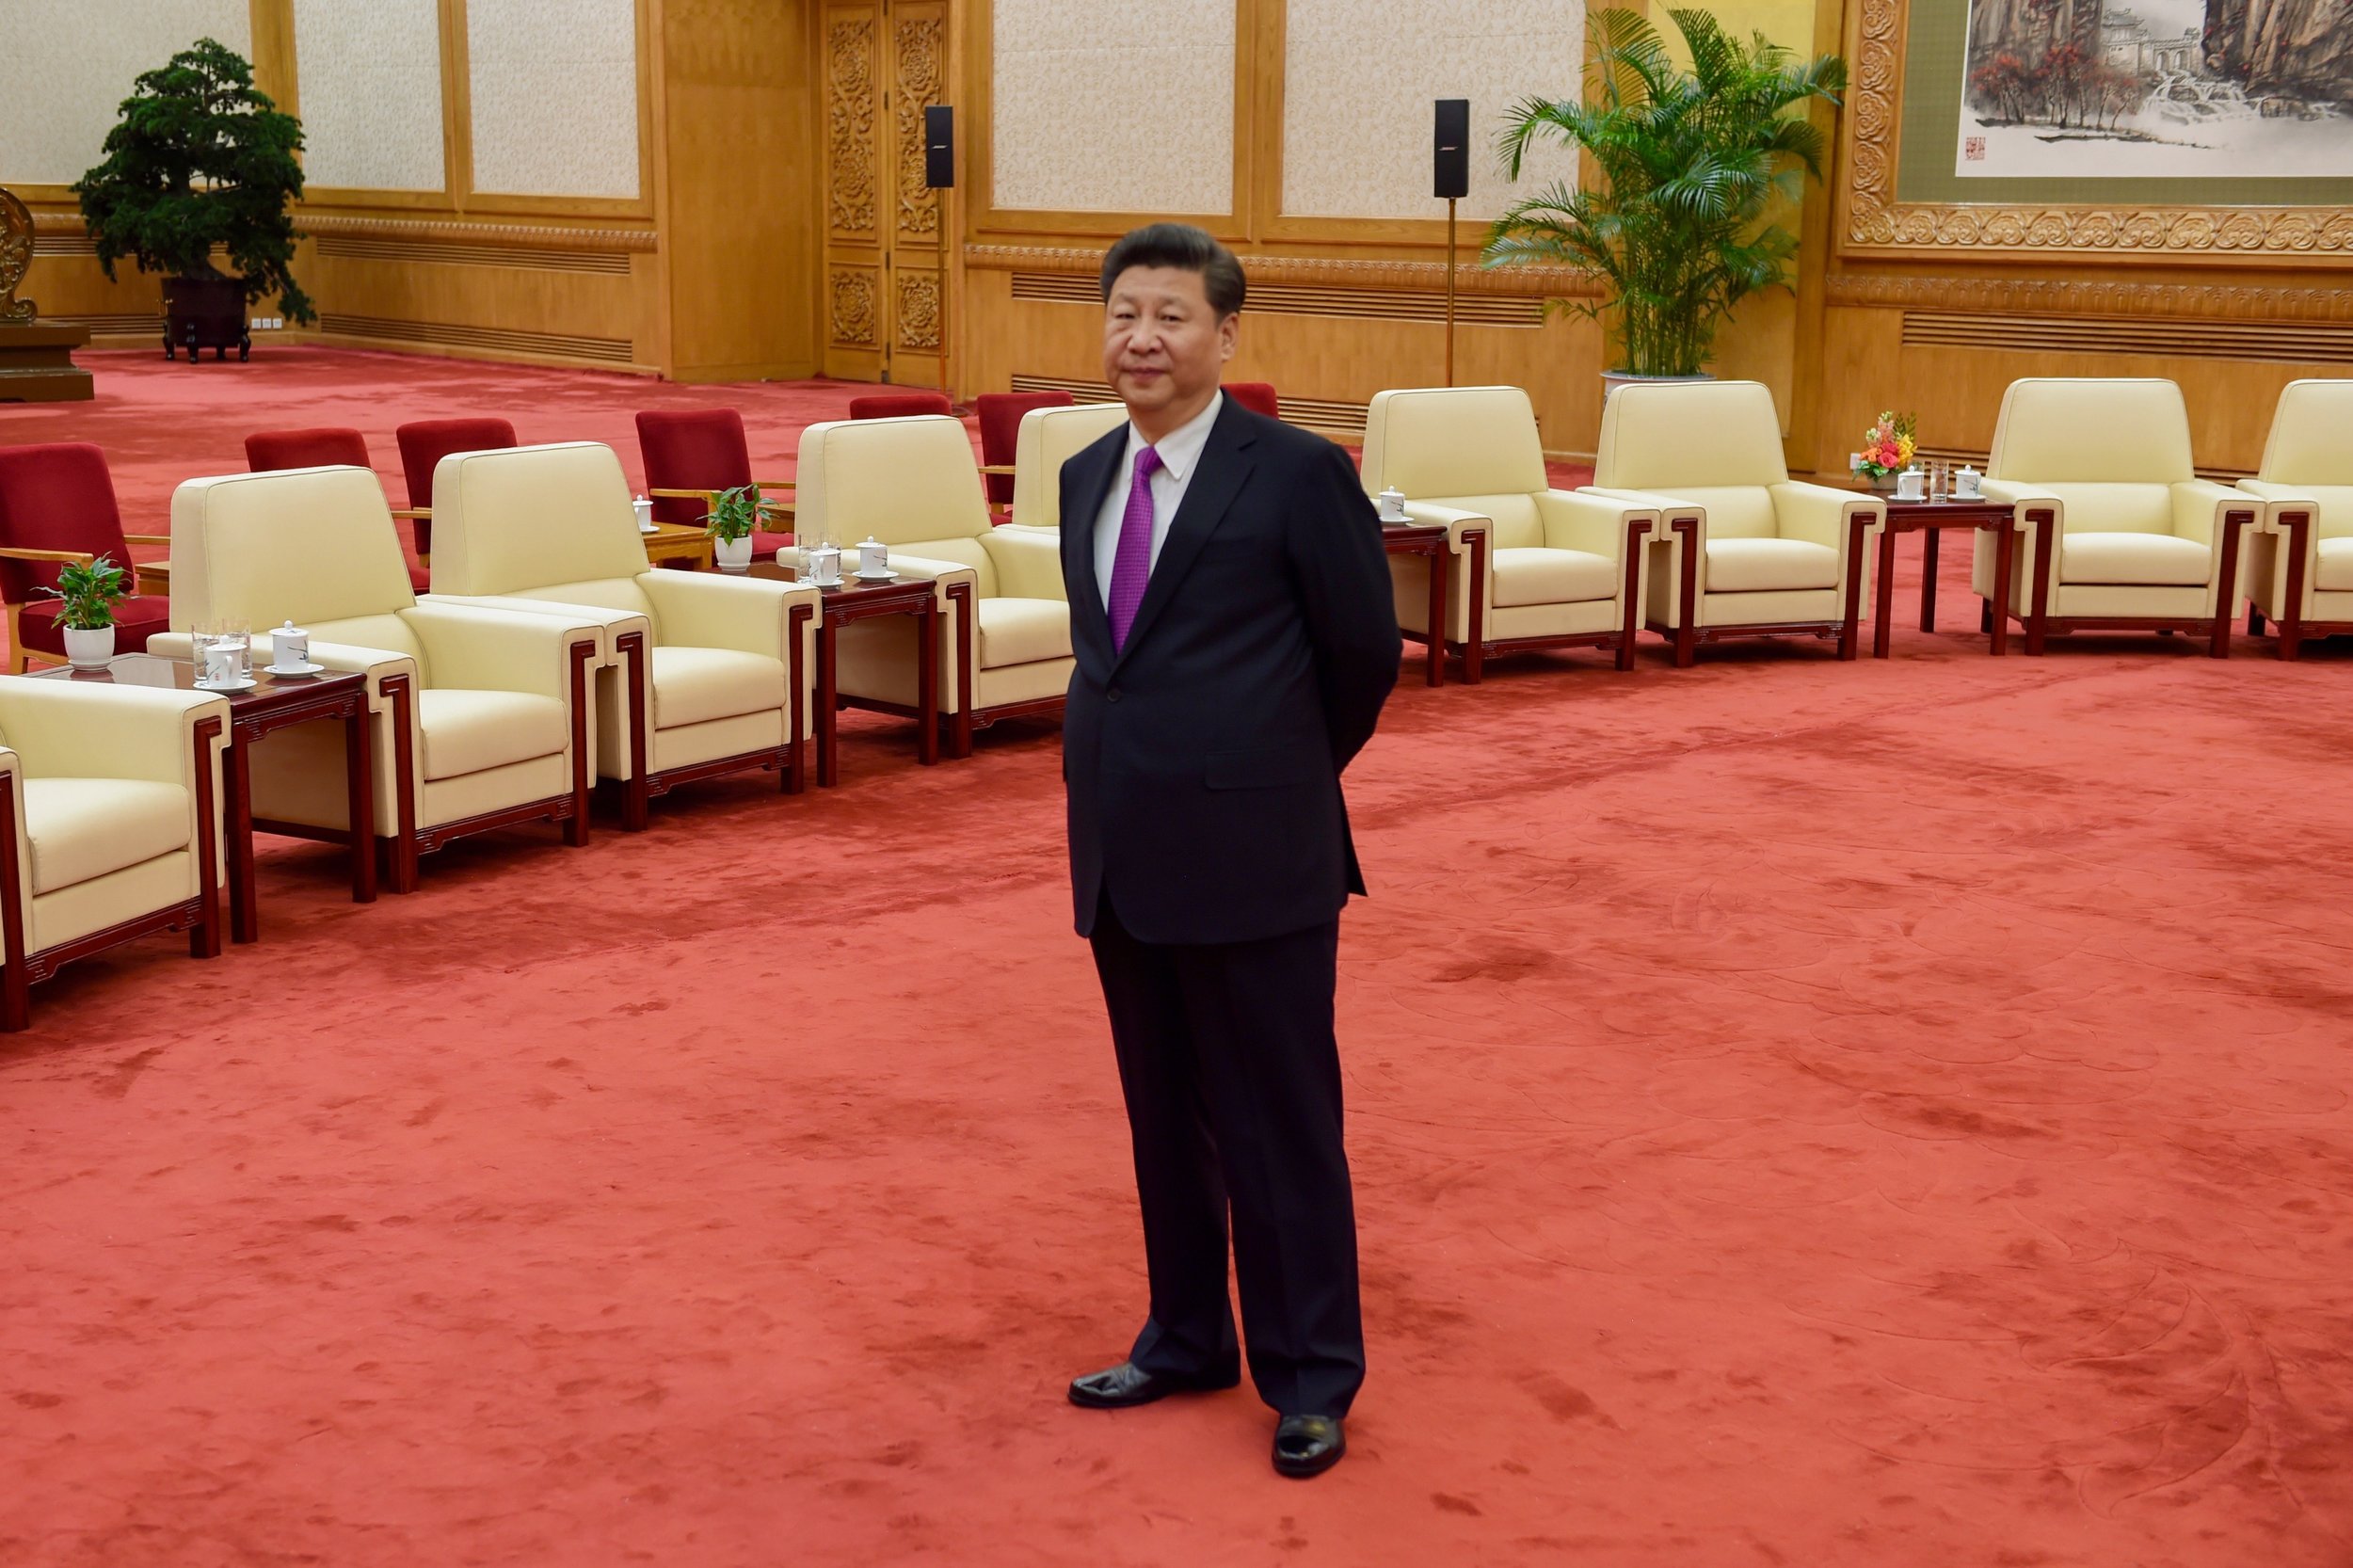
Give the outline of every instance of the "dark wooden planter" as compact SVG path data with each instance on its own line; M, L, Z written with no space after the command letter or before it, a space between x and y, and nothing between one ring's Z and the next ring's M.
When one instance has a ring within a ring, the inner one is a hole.
M185 348L190 364L196 362L202 348L214 348L216 360L226 360L228 348L235 347L240 362L249 359L250 343L243 285L237 279L219 277L173 277L163 280L162 288L167 324L164 344L168 360L175 359L177 350Z

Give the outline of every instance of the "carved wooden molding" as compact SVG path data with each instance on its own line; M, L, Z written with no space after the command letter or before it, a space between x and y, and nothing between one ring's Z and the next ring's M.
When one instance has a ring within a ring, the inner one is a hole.
M296 224L307 234L528 248L564 250L651 253L657 249L659 235L652 230L557 227L442 219L409 219L393 217L304 214L297 210Z
M1241 258L1251 281L1413 290L1444 290L1447 267L1439 262L1247 255ZM1456 267L1459 292L1580 298L1600 296L1600 283L1576 268L1545 266L1515 266L1485 269L1471 264ZM968 244L963 252L967 266L982 269L1097 275L1102 262L1102 248Z
M1948 276L1836 274L1826 280L1826 301L1838 306L2001 312L2029 315L2093 315L2353 322L2353 290L2061 279L1981 279Z
M828 221L836 233L868 234L876 227L873 136L873 24L870 18L840 17L831 20L827 30L828 190Z
M899 348L936 354L940 346L940 321L938 274L932 272L904 271L898 275L897 328Z
M941 215L939 196L926 182L924 123L926 107L940 101L945 23L938 17L900 19L895 31L897 149L895 152L898 232L917 238L936 236Z
M1849 178L1846 196L1845 248L1850 251L1994 255L2062 251L2189 262L2330 257L2353 252L2353 210L2332 207L2115 207L2082 205L1903 203L1897 199L1900 85L1910 0L1862 0L1849 128Z
M877 347L875 274L870 269L837 266L831 270L829 318L832 341L842 346L864 348Z
M34 300L17 298L14 294L29 268L34 252L36 226L32 214L23 201L6 187L0 187L0 323L31 323L38 313Z

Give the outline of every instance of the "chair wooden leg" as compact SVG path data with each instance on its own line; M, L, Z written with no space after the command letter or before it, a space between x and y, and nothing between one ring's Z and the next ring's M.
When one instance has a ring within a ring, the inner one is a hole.
M16 1032L27 1028L29 1019L29 979L27 962L25 912L22 901L21 848L16 836L16 776L0 774L0 943L6 943L0 953L0 1032Z
M381 840L387 847L389 863L385 879L387 887L394 893L407 894L415 892L419 885L419 853L414 831Z
M1993 623L1993 604L1992 599L1981 599L1980 605L1979 631L1980 634L1991 634Z
M2246 634L2250 637L2258 637L2262 635L2265 628L2265 618L2260 609L2250 603L2249 607L2246 629Z
M29 984L24 965L20 961L11 960L0 966L0 1032L19 1032L29 1027Z

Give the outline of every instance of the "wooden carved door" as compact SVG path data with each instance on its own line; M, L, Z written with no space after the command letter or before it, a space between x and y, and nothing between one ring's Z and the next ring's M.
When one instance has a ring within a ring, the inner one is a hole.
M825 204L826 376L936 388L941 384L941 200L924 183L923 109L945 101L948 79L948 0L827 0L823 11L827 160Z

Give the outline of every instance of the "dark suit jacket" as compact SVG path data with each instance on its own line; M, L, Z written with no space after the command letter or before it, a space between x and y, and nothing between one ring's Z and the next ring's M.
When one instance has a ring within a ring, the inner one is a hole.
M1095 566L1096 518L1112 485L1125 483L1126 424L1067 460L1061 472L1062 552L1076 662L1063 728L1076 929L1090 936L1106 888L1122 924L1141 941L1168 944L1236 942L1287 934L1334 919L1351 892L1363 892L1338 776L1369 737L1398 674L1401 645L1378 518L1345 451L1326 440L1248 410L1226 398L1168 533L1123 650L1115 655Z

